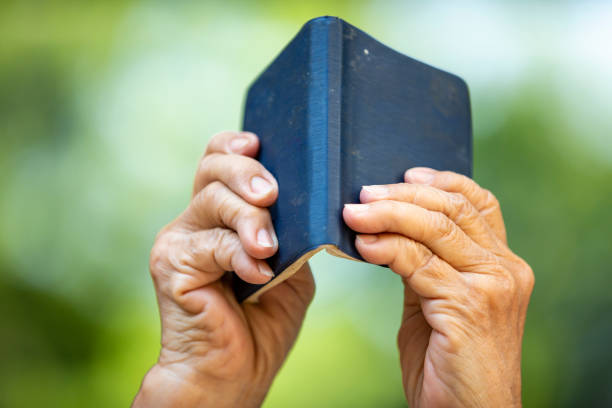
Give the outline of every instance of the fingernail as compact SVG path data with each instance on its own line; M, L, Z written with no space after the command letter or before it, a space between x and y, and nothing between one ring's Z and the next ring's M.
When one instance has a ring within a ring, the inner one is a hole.
M368 209L366 204L345 204L344 207L350 211L355 212L362 212Z
M369 185L371 186L362 186L362 190L368 194L372 194L371 195L380 197L388 195L388 193L389 189L385 186L373 185Z
M240 152L249 142L248 138L240 137L238 138L232 139L230 143L230 149L234 152Z
M407 173L408 179L413 182L423 184L429 184L434 178L434 170L425 168L416 168L410 169Z
M265 179L259 176L255 176L251 179L250 184L252 191L259 195L263 195L271 191L273 187L271 183Z
M257 242L260 246L265 247L273 247L274 245L274 241L271 236L269 232L264 228L258 230L257 235Z
M357 238L360 241L365 244L371 244L377 241L378 240L378 236L376 235L358 235Z
M274 277L274 275L268 264L264 261L265 262L259 262L258 265L259 270L261 274L265 276L270 278Z

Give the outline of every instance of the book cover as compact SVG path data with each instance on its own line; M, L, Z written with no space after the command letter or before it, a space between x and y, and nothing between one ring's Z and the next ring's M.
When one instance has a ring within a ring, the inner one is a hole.
M355 233L344 224L341 213L344 204L358 202L362 185L402 183L405 170L418 165L472 175L472 134L468 86L458 77L396 52L338 17L319 17L306 23L294 38L248 89L245 106L243 129L257 134L260 139L260 151L257 158L277 179L279 186L278 201L269 208L279 243L278 253L267 260L276 276L265 285L255 285L244 282L234 275L234 291L239 301L254 301L261 293L288 278L317 251L324 249L335 255L362 260L354 245Z

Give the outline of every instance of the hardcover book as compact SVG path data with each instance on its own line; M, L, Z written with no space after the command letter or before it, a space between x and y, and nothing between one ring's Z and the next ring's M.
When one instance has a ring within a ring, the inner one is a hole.
M355 247L355 233L344 224L341 213L345 203L359 202L359 192L363 185L402 183L405 170L418 165L472 175L472 134L469 97L466 83L458 77L396 52L343 20L333 17L320 17L307 22L293 39L250 87L246 98L243 129L257 134L260 139L259 161L276 177L279 185L278 201L269 208L279 243L278 253L267 260L276 276L265 285L248 284L234 275L234 291L239 301L255 301L260 294L291 276L314 254L323 249L334 255L362 261Z

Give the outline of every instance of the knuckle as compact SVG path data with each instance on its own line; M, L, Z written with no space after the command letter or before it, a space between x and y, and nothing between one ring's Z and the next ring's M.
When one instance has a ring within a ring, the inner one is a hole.
M196 218L206 217L209 216L214 206L209 205L212 203L218 206L219 201L223 200L223 187L221 183L217 181L215 181L205 186L200 192L198 192L195 196L190 207L193 214Z
M489 210L495 210L500 208L500 204L498 200L495 196L490 190L484 189L484 207Z
M257 207L237 199L233 194L229 194L227 188L219 188L217 192L218 196L215 200L218 219L222 221L223 224L236 230L240 224L246 220L257 220L264 223L270 222L270 216L268 210L263 208Z
M469 178L463 175L450 171L445 171L440 174L443 178L444 184L450 186L455 186L460 191L464 191L468 190L472 188L473 181Z
M239 240L234 232L227 230L223 230L218 241L218 242L213 251L213 255L215 263L225 270L232 269L234 264L233 260L235 255L240 251L242 247Z
M197 167L196 172L196 174L201 172L203 165L204 160L205 160L208 155L208 146L207 148L200 156Z
M219 204L217 207L217 218L222 221L226 225L232 227L237 226L240 221L241 217L241 210L240 206L234 205L232 203L229 196L225 195L219 199Z
M236 132L225 130L226 131L221 131L217 133L212 136L208 145L209 148L223 144L224 140L228 138L232 137L236 135Z
M184 244L186 241L184 235L178 232L169 232L161 234L151 250L150 263L150 273L156 287L163 292L168 294L174 298L177 276L182 274L174 272L183 272L189 267L189 263L186 259L189 255L185 250Z
M198 165L198 173L205 173L211 167L212 163L210 163L217 159L218 153L207 153L209 154L204 154L204 155L201 159Z
M460 194L458 194L455 199L457 202L456 207L460 215L461 214L469 214L472 212L473 208L472 204L469 201L464 195Z
M197 233L192 234L188 235L186 244L188 249L194 254L199 253L207 253L214 249L217 245L219 237L219 233L216 228L211 230L208 230L210 238L208 239L202 239L202 235Z
M444 214L440 213L435 213L431 216L431 220L430 220L432 228L436 233L439 238L444 240L449 239L454 235L455 229L453 228L453 224Z
M218 227L209 230L210 235L210 239L205 241L205 245L210 249L225 249L231 242L232 234L233 236L234 232L224 228Z
M498 261L496 265L495 276L497 276L499 280L499 284L497 286L497 292L500 294L510 295L525 294L531 294L535 283L535 279L532 268L523 260L515 255L515 259L501 263Z
M250 178L254 174L260 172L263 167L259 162L254 159L247 157L235 154L231 154L226 157L226 162L230 175L230 179L246 179Z
M395 236L395 242L396 250L392 252L391 259L388 264L390 268L394 271L398 272L411 273L411 269L410 265L414 263L412 258L414 257L414 245L413 241L402 237L398 235L399 236Z
M208 205L210 203L215 187L209 184L197 193L193 198L188 207L180 217L192 228L200 226L206 219L209 219L210 213L210 209Z
M206 186L201 192L199 197L202 201L206 201L211 200L215 201L221 197L223 197L227 191L223 184L219 181L213 181Z
M417 253L418 258L416 271L425 271L433 267L434 259L435 261L435 256L432 251L425 247L419 244Z
M405 278L409 279L416 273L422 273L432 267L435 255L426 247L410 239L398 237L398 250L394 252L392 263L389 265L391 269L399 273Z
M166 234L159 236L154 244L151 250L149 264L149 270L154 282L158 282L161 277L162 277L165 265L167 265L168 256L169 248L169 243Z
M388 261L386 262L390 269L397 272L399 266L400 257L406 256L410 251L409 244L408 240L403 239L399 235L393 236L393 245L395 250L391 251L391 255Z
M493 283L488 290L495 296L504 296L513 295L517 289L517 278L505 264L505 262L500 261L500 259L493 254L489 254L486 263L489 274L493 277L492 281Z
M515 283L513 279L509 279L497 277L487 277L485 280L481 280L478 285L471 286L469 292L468 307L470 311L470 315L475 325L490 320L492 316L498 315L501 313L505 313L514 301L516 297L514 291Z
M172 298L180 304L182 304L181 299L189 285L188 280L192 279L189 275L183 274L173 274L170 278L166 290Z
M167 255L167 260L168 264L171 268L171 270L183 273L188 273L193 269L195 269L195 261L193 257L195 250L191 245L192 239L192 235L188 234L187 235L181 234L172 234L169 240L169 245Z
M427 191L431 191L431 187L427 186L411 184L405 184L401 186L406 189L409 200L408 201L418 205L422 203L426 202L426 198Z
M535 283L535 276L532 269L526 262L522 261L522 266L519 273L519 278L522 287L525 293L530 294L532 293Z
M380 201L376 201L370 204L372 206L377 206L386 211L393 212L399 211L401 208L400 209L400 204L398 201L392 200L382 200Z
M450 194L449 203L451 210L450 212L454 218L459 218L466 217L472 215L473 211L473 207L469 201L464 195L457 193Z
M269 219L269 214L268 210L250 205L245 205L241 211L241 218L257 220L265 222Z
M388 200L381 201L376 201L368 205L373 209L375 209L381 214L385 216L379 217L379 221L380 221L384 230L393 230L397 223L397 214L402 214L402 207L400 203L396 201Z
M439 171L435 180L438 183L435 183L443 188L453 184L453 180L454 182L458 176L456 173L448 171L441 171L440 173Z
M390 218L397 214L401 214L402 210L402 205L400 202L392 200L383 200L381 201L376 201L370 204L372 206L375 208L379 208L385 213L391 216L385 218Z
M191 234L189 237L187 243L187 248L190 253L188 257L185 257L181 263L183 265L189 265L193 263L194 269L216 271L219 263L216 260L218 251L223 248L223 242L224 230L221 228L214 228L203 233Z
M231 267L231 260L238 248L238 241L235 236L235 232L221 227L216 227L190 236L187 242L189 253L177 261L177 269L184 268L187 273L192 269L209 272L218 272L226 270Z
M501 310L506 310L510 305L514 303L517 298L519 285L515 276L492 276L482 285L481 289L480 303L487 305L486 309L498 311Z
M231 195L223 183L219 181L213 181L204 188L196 198L196 200L199 200L201 205L198 207L204 208L208 211L216 212L217 219L223 219L222 216L227 211L231 211L232 206L231 203Z
M458 179L459 190L467 196L471 196L475 193L480 189L479 185L473 180L465 175L461 175L457 174L456 176Z

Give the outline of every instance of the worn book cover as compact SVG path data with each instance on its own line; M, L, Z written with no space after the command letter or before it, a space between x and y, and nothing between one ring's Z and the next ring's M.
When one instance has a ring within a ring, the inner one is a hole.
M396 52L343 20L333 17L321 17L309 21L249 88L245 104L243 129L258 134L261 144L258 160L279 180L279 198L270 210L279 243L278 252L268 261L276 277L264 285L249 284L234 276L234 290L238 300L254 301L264 291L285 280L315 253L323 248L335 255L362 260L354 245L355 234L344 224L341 213L344 204L358 202L361 186L402 182L405 170L418 165L472 175L472 134L468 88L461 78Z

